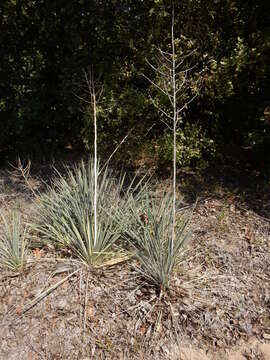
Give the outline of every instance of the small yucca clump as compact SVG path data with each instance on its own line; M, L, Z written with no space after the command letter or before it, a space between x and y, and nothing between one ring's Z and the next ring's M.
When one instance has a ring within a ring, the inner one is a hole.
M120 176L120 180L116 180L112 175L108 168L101 172L98 165L97 198L96 208L97 210L97 231L95 237L94 226L94 190L95 186L94 169L93 160L86 164L82 163L71 170L68 170L65 177L61 176L54 181L48 193L44 195L40 198L39 210L40 218L39 225L36 227L43 236L43 240L48 243L51 243L57 247L69 249L75 257L80 258L86 265L100 265L112 262L123 255L123 251L120 255L117 243L121 235L125 221L123 217L119 216L118 209L122 206L125 201L125 197L123 193L124 176Z
M178 220L174 231L175 235L173 240L172 231L173 216L172 199L172 195L165 195L161 200L147 195L144 201L143 207L141 206L139 210L136 201L130 201L130 211L137 226L126 228L126 235L131 245L135 251L135 256L138 261L137 271L142 275L144 279L161 290L168 288L172 273L181 260L183 253L183 246L190 233L187 229L188 219L184 219Z
M28 231L28 226L22 223L21 215L18 211L14 211L9 214L5 215L1 213L0 220L0 267L9 269L14 271L18 271L22 270L25 264L25 254L26 246Z

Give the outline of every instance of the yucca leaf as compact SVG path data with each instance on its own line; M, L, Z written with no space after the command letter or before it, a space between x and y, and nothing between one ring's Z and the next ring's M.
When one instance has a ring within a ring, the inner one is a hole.
M35 227L43 237L43 241L50 242L61 247L66 247L70 249L74 256L79 257L85 264L92 265L96 265L101 263L103 257L107 261L109 256L115 256L114 251L117 248L115 244L120 238L123 232L124 225L128 223L129 212L127 210L127 204L131 195L132 190L128 187L124 192L124 187L125 175L121 175L117 181L108 167L101 172L98 165L97 210L97 239L94 243L94 165L92 160L86 164L83 162L71 169L67 169L65 177L59 173L57 179L55 179L47 194L40 197L39 208L40 221ZM139 195L139 186L138 184L136 190Z
M20 212L16 211L12 211L11 213L4 215L3 212L0 216L0 267L7 268L16 271L20 271L23 267L25 263L25 255L26 245L28 233L28 226L22 223Z
M175 268L181 260L181 255L183 251L183 247L190 234L187 230L188 219L181 219L181 225L175 229L175 238L173 242L172 237L172 220L173 216L172 201L172 195L166 194L160 199L156 198L152 196L146 195L143 200L143 207L131 198L129 205L129 210L133 217L134 221L134 226L126 229L125 234L127 239L135 251L135 257L138 262L137 271L151 284L164 289L168 287L171 276Z

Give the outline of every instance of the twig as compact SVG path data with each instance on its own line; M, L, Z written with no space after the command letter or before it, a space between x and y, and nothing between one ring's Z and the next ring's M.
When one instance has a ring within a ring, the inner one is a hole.
M46 290L42 292L33 300L28 304L26 305L24 310L22 311L21 316L23 315L36 305L51 293L68 280L78 272L82 269L81 268L79 269L78 269L73 272L60 281L53 285L49 288Z
M87 313L88 297L88 286L89 278L89 274L87 275L86 286L85 293L84 310L84 314L83 329L83 333L85 333L86 323Z
M165 95L168 96L168 93L158 85L154 82L148 77L144 74L141 75L146 78L149 82L159 90Z
M104 169L109 163L112 158L116 152L117 152L121 145L125 142L128 137L133 131L135 127L135 126L132 128L131 128L121 141L115 148L114 150L109 157L105 163L100 171L101 173Z
M24 167L21 161L20 157L18 157L17 164L18 164L17 167L11 164L10 164L12 168L18 171L23 178L25 183L30 190L36 199L38 196L33 187L30 183L28 179L30 172L31 165L31 161L29 160L28 159L28 164Z

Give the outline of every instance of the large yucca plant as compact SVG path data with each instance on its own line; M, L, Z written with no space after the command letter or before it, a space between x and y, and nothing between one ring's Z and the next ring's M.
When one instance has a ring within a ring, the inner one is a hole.
M82 163L67 172L65 177L60 175L53 183L48 192L40 198L39 208L40 218L39 225L36 227L43 236L45 242L53 243L55 246L70 249L74 255L83 261L86 265L97 265L106 263L116 256L117 241L120 238L125 221L124 217L119 216L118 209L124 206L126 194L131 191L131 187L123 191L125 177L121 175L118 181L106 167L101 173L99 165L97 167L98 174L96 207L97 211L97 231L95 237L94 196L95 183L94 170L94 162L90 160L88 164Z
M27 238L28 230L28 226L22 223L21 214L17 211L13 211L10 213L5 215L3 214L0 215L0 267L5 268L16 271L20 271L24 267L25 261L25 254Z
M161 290L168 288L170 279L173 271L180 262L183 254L183 246L190 233L187 229L189 218L182 219L178 219L175 228L175 238L172 240L173 212L173 202L172 195L169 194L160 199L150 196L146 196L142 205L138 206L136 201L129 200L129 210L133 218L134 226L126 228L125 232L128 239L135 252L135 256L138 261L138 267L136 268L146 281L155 286Z

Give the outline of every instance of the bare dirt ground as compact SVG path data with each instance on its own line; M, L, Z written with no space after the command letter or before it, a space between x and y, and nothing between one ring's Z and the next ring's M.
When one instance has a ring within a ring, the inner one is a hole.
M262 188L244 189L235 184L228 187L220 180L209 188L198 182L194 185L190 179L181 178L179 186L183 207L188 207L194 197L199 196L192 222L193 236L187 247L188 251L171 284L171 292L160 297L151 287L140 286L141 281L136 277L130 262L102 269L81 270L76 262L59 259L63 254L56 254L53 249L29 249L28 265L21 275L2 270L0 274L0 360L57 359L126 359L233 360L270 359L270 198L269 183ZM23 180L2 171L0 175L0 208L18 207L29 221L34 216L31 190L25 187ZM32 307L34 301L43 290L72 274L77 269L75 274ZM49 172L42 169L31 179L33 188L44 189L41 179L47 176ZM163 188L165 183L160 183L158 187Z

